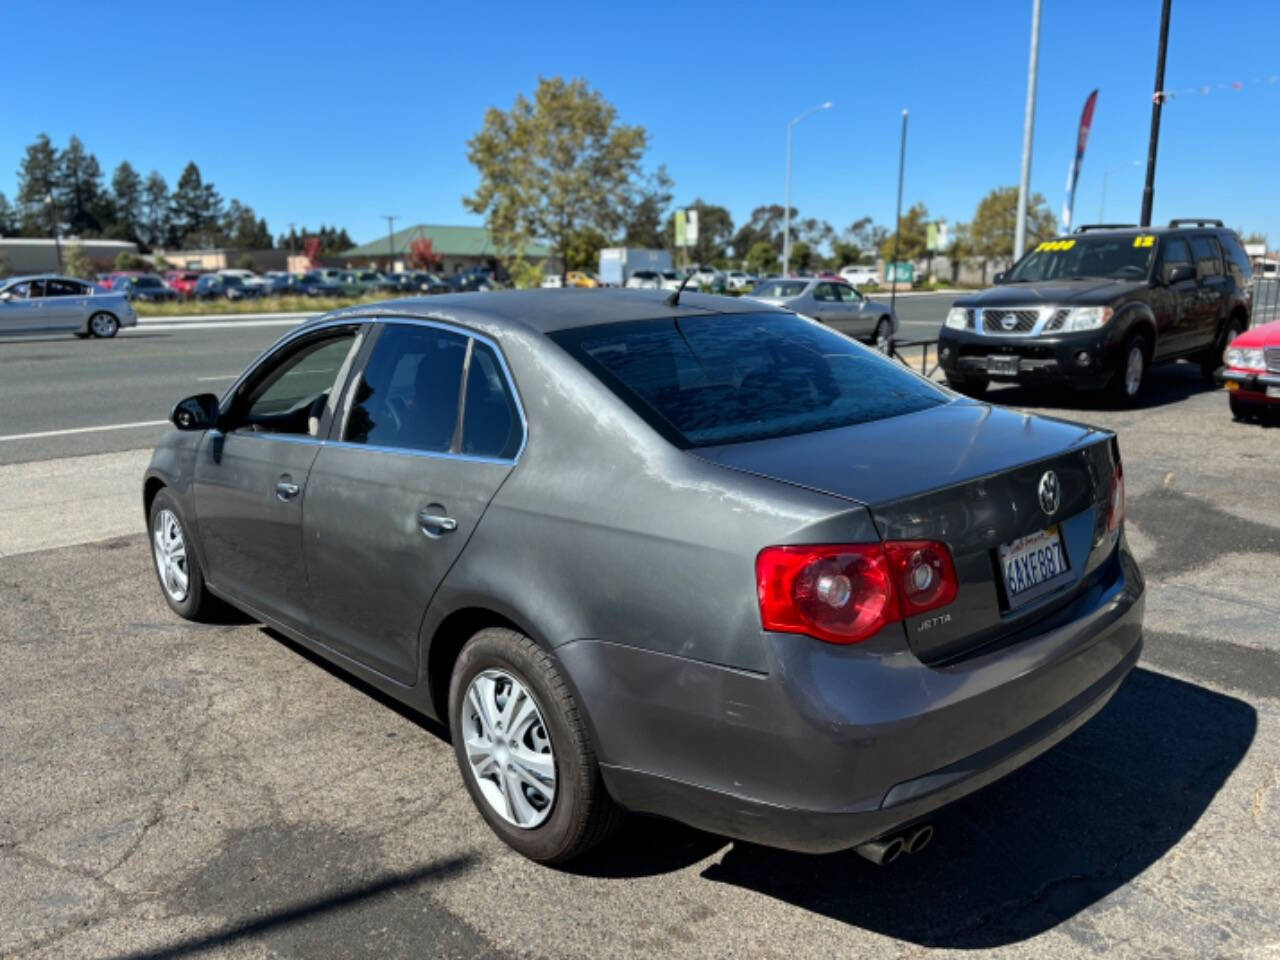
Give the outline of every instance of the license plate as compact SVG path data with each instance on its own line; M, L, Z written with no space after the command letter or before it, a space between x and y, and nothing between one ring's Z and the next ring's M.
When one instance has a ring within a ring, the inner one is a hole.
M1059 527L1054 527L1029 535L999 547L998 553L1010 610L1054 589L1070 577L1069 563L1062 545Z
M1015 356L989 356L987 360L987 367L988 373L998 375L1017 375L1019 368L1019 358Z
M1280 398L1280 387L1276 386L1266 386L1266 396L1269 398Z

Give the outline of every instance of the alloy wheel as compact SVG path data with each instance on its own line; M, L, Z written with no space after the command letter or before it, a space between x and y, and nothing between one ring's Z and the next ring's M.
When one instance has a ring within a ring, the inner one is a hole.
M556 763L546 724L536 702L524 684L510 673L497 669L487 669L476 675L468 686L461 712L464 745L471 772L481 793L492 810L510 824L523 829L532 829L542 824L551 812L556 797Z
M183 529L175 514L166 508L157 512L153 525L153 552L158 574L164 590L175 603L181 603L186 599L189 588L189 573Z
M118 322L112 315L104 312L94 313L90 320L90 327L95 336L108 339L116 334L118 327Z
M1127 357L1124 375L1124 383L1126 395L1130 397L1136 396L1140 388L1143 376L1145 363L1145 357L1141 346L1135 343L1131 346Z
M892 325L887 321L881 320L876 328L875 335L875 342L877 350L882 353L888 355L891 353L892 345Z

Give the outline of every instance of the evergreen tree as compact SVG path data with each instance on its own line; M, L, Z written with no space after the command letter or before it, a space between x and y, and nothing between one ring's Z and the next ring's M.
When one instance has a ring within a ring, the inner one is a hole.
M158 171L153 170L147 177L142 188L140 221L142 238L149 248L170 246L174 241L170 220L170 197L166 181Z
M29 145L20 164L17 200L19 207L19 227L21 235L31 237L52 237L57 227L55 206L48 201L55 189L58 170L58 155L48 136L42 132L33 144Z
M181 245L189 247L212 247L219 240L222 216L222 201L213 184L204 181L198 167L194 162L190 162L184 170L170 199L173 232Z
M59 155L56 169L54 195L58 208L58 216L69 234L76 236L96 236L102 234L104 218L110 220L109 199L104 196L102 172L95 156L87 152L79 138L73 135L70 139L67 148Z
M116 238L142 242L143 204L143 184L141 178L128 161L122 161L115 170L112 180L112 190L115 221L109 229L108 234Z
M0 237L16 236L18 227L16 211L1 191L0 194Z

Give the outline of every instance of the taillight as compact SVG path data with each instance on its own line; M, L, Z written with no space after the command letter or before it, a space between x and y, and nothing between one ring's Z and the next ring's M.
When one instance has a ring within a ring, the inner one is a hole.
M947 546L933 541L891 541L887 543L805 546L776 546L763 549L756 560L758 601L765 630L806 634L830 643L849 644L865 640L887 625L950 603L956 597L958 582Z
M1122 464L1117 460L1111 483L1108 507L1107 522L1108 531L1113 532L1117 530L1124 520L1125 504L1124 478Z

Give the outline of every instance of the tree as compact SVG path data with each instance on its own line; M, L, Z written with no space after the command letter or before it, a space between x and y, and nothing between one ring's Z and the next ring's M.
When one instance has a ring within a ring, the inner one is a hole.
M410 243L409 252L409 263L414 269L432 271L440 269L442 261L441 257L435 253L432 238L419 236Z
M67 246L64 250L63 257L62 272L67 275L84 279L92 279L97 271L94 264L85 251L82 245L78 243L74 243Z
M863 258L874 258L882 246L889 233L887 228L874 223L871 217L865 216L853 222L846 230L844 235L847 241L857 246Z
M173 232L178 243L184 246L212 247L219 238L219 229L222 210L222 201L213 184L204 182L198 167L194 162L190 162L184 170L170 199Z
M925 256L927 248L927 228L928 214L927 207L922 203L916 203L902 216L900 241L895 234L888 234L883 240L880 246L880 254L887 260L894 258L899 262L911 261Z
M778 252L770 242L763 240L756 242L746 253L747 269L750 273L761 276L773 274L779 270L779 259Z
M739 228L733 239L734 253L738 256L750 256L750 252L759 242L765 242L771 245L780 257L783 244L783 230L785 209L781 204L755 207L748 222ZM797 220L797 211L791 208L791 221Z
M944 252L950 263L952 284L957 284L962 261L974 255L970 234L969 224L957 223L950 234L950 241Z
M114 264L115 269L120 270L137 270L142 271L149 270L152 264L142 257L132 252L126 251L122 251L115 257Z
M710 264L725 257L729 245L733 242L734 228L731 215L727 209L721 206L708 204L699 198L683 209L698 211L698 235L694 245L688 253L691 263ZM666 242L667 249L675 249L675 218L673 213L668 219L664 231Z
M55 180L54 195L60 217L69 234L76 236L98 236L114 217L110 205L110 199L103 187L103 176L96 157L87 152L78 137L72 135L66 149L59 154Z
M588 228L572 232L568 240L565 252L565 264L567 270L579 270L593 272L599 269L599 251L609 245L608 239L597 230Z
M256 269L256 263L252 254L245 252L237 260L236 266L239 269L252 271Z
M17 236L18 227L16 210L10 204L3 192L0 192L0 237Z
M140 242L142 235L143 205L143 186L142 179L127 161L122 161L113 173L111 188L115 219L108 232L112 237Z
M252 249L272 249L273 240L265 220L257 218L253 209L233 198L228 205L221 223L222 241L224 245L235 248Z
M519 257L530 239L544 239L558 254L564 271L570 239L577 230L593 229L610 236L625 222L646 142L644 127L619 124L615 108L581 79L541 78L532 102L521 93L508 113L492 107L486 113L482 129L468 141L468 158L476 167L481 181L474 194L462 199L466 209L487 217L487 225L497 247L508 262Z
M662 249L666 247L666 239L663 228L666 212L671 203L673 183L664 166L660 166L637 191L632 199L622 246L649 249Z
M1008 261L1013 257L1017 215L1017 186L993 188L979 203L969 229L970 240L974 252L985 261ZM1056 218L1047 208L1045 198L1036 192L1029 199L1027 211L1027 246L1032 246L1055 235L1057 231Z
M148 247L152 248L170 245L174 240L170 219L170 199L167 184L163 176L157 171L153 170L147 177L142 187L140 224L142 239Z
M41 133L33 144L27 147L19 169L17 201L20 209L20 232L23 236L36 237L53 237L57 229L56 207L48 202L55 190L58 171L58 154L46 133Z

